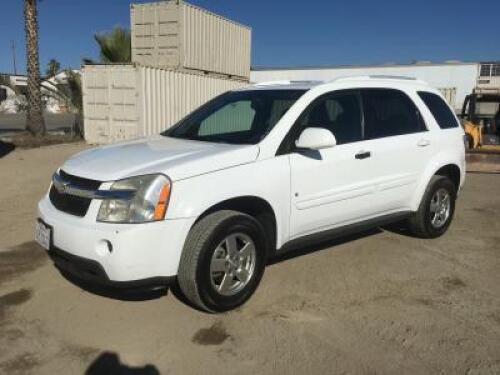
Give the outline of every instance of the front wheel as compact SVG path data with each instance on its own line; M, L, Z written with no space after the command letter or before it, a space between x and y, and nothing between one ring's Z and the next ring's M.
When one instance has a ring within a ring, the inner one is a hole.
M266 244L264 232L259 222L250 216L237 211L223 210L206 216L196 223L191 230L185 244L179 267L178 282L183 293L192 304L201 309L210 312L220 312L233 309L241 305L249 299L256 289L264 272L266 255Z
M409 229L415 235L422 238L435 238L440 236L446 232L452 220L455 209L456 193L456 188L454 184L448 177L436 175L431 178L418 210L409 220Z

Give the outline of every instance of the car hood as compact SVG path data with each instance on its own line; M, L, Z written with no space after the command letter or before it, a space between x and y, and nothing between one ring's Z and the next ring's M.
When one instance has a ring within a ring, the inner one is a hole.
M70 159L61 167L67 173L78 176L103 181L110 181L143 174L162 173L167 175L174 181L231 167L252 162L258 157L259 147L255 145L234 145L186 140L160 136L155 136L128 142L105 146L81 152Z

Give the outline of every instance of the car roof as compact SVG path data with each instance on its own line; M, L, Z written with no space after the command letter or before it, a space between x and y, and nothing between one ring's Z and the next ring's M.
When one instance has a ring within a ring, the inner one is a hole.
M242 88L241 91L250 90L291 90L295 89L300 90L308 90L314 87L326 83L323 81L293 81L284 80L280 81L272 81L256 83Z
M381 75L360 75L356 76L349 76L341 77L328 81L291 81L287 80L263 82L258 83L247 86L241 89L242 91L249 90L289 90L296 89L307 90L324 85L338 83L347 83L352 84L353 87L359 87L368 82L372 85L377 83L387 87L387 86L395 88L408 85L420 87L430 87L426 82L412 77L403 76Z

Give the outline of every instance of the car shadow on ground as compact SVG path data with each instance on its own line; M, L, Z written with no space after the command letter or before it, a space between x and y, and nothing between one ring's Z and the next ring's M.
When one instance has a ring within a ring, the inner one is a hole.
M154 366L149 364L142 367L130 367L121 363L119 356L115 353L111 352L103 352L92 362L85 372L85 375L159 375L160 373L158 369Z
M94 284L84 280L80 279L61 270L59 270L60 274L69 282L86 291L93 294L112 299L127 301L143 301L161 298L162 297L168 294L168 287L164 286L160 286L154 289L143 289L131 290L107 287Z
M337 246L363 238L378 234L382 232L382 228L372 228L360 232L342 236L336 236L333 238L325 238L321 240L315 240L300 246L284 247L284 249L280 249L276 256L269 258L268 265L274 265L291 259L326 250L331 250Z
M333 251L335 247L364 238L379 234L386 230L400 235L411 236L403 223L397 223L386 226L368 229L360 232L328 239L311 241L304 245L286 248L268 260L267 265L270 266L295 258L326 250ZM71 283L88 292L97 295L108 298L125 301L143 301L161 298L170 292L182 303L199 311L202 311L185 297L176 282L173 283L167 287L161 287L151 290L125 290L100 286L75 277L59 269L62 276Z
M15 150L15 145L9 142L7 142L0 140L0 158L1 158L7 155L11 152Z

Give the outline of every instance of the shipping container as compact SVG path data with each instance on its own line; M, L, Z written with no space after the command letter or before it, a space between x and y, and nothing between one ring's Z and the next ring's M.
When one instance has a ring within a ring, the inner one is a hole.
M456 103L456 87L451 87L447 88L438 88L438 89L451 107L455 109L455 110L459 108L462 103Z
M171 0L153 3L137 4L131 4L131 27L132 61L147 66L177 69L181 70L192 69L238 77L249 78L251 53L251 29L247 27L182 1Z
M224 92L239 88L249 84L245 81L212 76L198 73L147 67L134 64L86 65L82 70L82 80L85 138L88 143L97 144L104 144L157 134L171 126L192 111L212 98Z

